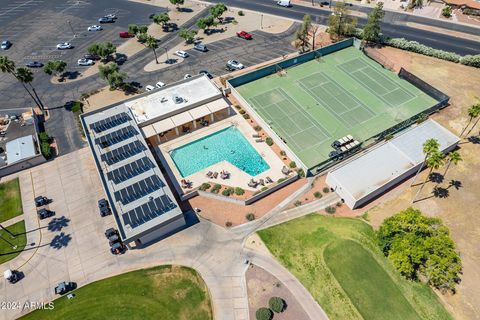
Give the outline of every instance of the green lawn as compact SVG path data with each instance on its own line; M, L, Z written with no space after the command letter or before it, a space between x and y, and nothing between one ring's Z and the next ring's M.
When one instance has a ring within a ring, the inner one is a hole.
M7 227L6 229L16 236L13 239L8 232L2 229L0 231L0 264L10 260L14 258L19 255L26 245L25 224L23 220L12 225ZM18 247L16 249L12 249L12 246L8 242Z
M0 184L0 223L6 221L23 213L21 199L20 189L19 182L18 178L7 182Z
M330 319L452 319L435 294L428 286L403 279L376 246L373 229L361 220L344 218L336 218L312 214L259 232L260 236L270 250L304 285L327 313Z
M188 268L175 266L161 266L149 269L144 269L127 273L95 282L80 288L74 291L75 299L69 300L64 296L54 301L55 306L54 310L38 310L26 315L21 319L46 319L50 320L59 319L76 319L83 320L87 319L144 320L150 319L181 320L196 320L213 319L210 298L205 284L198 274L193 270Z

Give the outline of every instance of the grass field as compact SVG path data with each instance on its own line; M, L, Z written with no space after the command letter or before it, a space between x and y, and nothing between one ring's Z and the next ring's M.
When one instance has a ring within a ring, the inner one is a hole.
M20 319L46 319L50 320L61 319L80 320L91 319L142 320L153 319L176 320L202 320L213 319L210 297L204 282L193 269L175 266L161 266L153 268L135 271L98 281L80 288L74 291L75 299L69 300L64 296L54 301L55 308L51 310L38 310L26 315Z
M286 70L286 74L282 76L275 74L247 83L236 88L241 95L287 144L297 155L307 167L311 168L329 159L328 154L332 151L331 142L349 134L359 141L364 141L433 106L438 102L398 76L370 59L353 46L290 68Z
M25 247L27 242L25 232L25 224L23 220L5 228L16 236L13 239L8 232L2 229L0 231L0 264L10 260L18 256ZM7 241L14 245L18 246L14 250L12 247Z
M313 214L258 232L272 254L300 280L327 313L330 319L452 319L429 286L404 280L379 250L376 245L372 228L361 220L344 218L334 218Z
M19 182L18 178L13 180L0 184L0 223L6 221L23 213L21 201L21 196Z

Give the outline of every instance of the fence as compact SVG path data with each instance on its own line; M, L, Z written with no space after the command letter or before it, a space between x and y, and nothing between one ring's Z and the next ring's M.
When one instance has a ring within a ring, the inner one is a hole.
M402 67L398 74L399 77L407 81L433 98L438 101L438 104L431 108L437 108L437 110L447 106L450 98L449 96L437 89L432 86L426 82L406 70Z

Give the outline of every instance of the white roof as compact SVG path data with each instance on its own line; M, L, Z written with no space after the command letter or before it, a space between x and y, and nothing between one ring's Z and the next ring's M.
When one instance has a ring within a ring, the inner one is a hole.
M36 155L34 140L32 135L28 135L8 142L7 141L6 146L7 164L9 165L16 162L26 159L30 158Z
M390 141L372 149L363 155L328 173L327 182L331 187L338 187L356 200L359 200L390 182L422 162L424 158L423 149L423 143L428 139L433 138L437 139L440 145L440 150L445 150L459 142L459 138L433 120L428 120L423 123L408 130Z

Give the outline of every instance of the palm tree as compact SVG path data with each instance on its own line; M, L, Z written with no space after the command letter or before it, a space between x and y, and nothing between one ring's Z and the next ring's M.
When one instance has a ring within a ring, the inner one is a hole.
M421 187L411 202L415 202L415 200L421 192L422 191L430 176L433 170L436 169L440 168L443 164L445 159L445 155L441 152L439 151L435 151L430 153L426 161L426 165L430 169L423 182Z
M16 70L17 80L24 86L26 90L30 93L31 92L25 87L27 83L30 87L32 91L35 96L35 98L30 94L30 95L34 100L37 104L39 108L43 111L44 109L43 103L41 101L35 89L32 84L33 79L34 79L32 71L26 68L17 68Z
M427 159L432 152L438 151L439 145L438 140L437 140L433 138L426 140L423 145L423 152L425 156L422 164L419 168L410 186L412 186L416 180L421 170L425 165Z
M465 136L467 137L475 127L478 123L480 119L480 104L476 104L471 107L472 111L472 113L471 113L474 117L472 118L477 118L477 119L470 129L466 134Z
M460 137L462 137L464 133L472 121L472 120L480 115L480 109L479 104L475 104L477 105L472 105L468 110L469 121L462 131L460 135ZM471 131L470 129L469 133Z
M15 65L14 61L10 60L7 56L0 56L0 69L2 73L9 73L13 75L15 74Z
M146 39L145 46L153 50L154 56L155 56L156 64L160 63L158 61L157 55L155 50L157 47L157 39L150 35L148 35Z
M445 179L445 177L447 172L451 164L457 165L458 163L459 162L463 160L459 152L455 151L450 151L446 156L446 158L448 162L447 166L443 175Z

